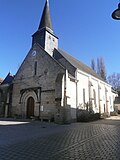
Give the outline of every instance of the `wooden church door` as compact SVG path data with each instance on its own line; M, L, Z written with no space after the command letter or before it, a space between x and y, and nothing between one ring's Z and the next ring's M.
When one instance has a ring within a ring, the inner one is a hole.
M29 97L27 101L27 118L31 118L31 116L34 116L34 105L35 101L34 101L33 97Z

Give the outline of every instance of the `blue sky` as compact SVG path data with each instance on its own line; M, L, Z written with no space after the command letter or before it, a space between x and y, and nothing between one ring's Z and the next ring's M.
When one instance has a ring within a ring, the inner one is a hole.
M89 66L92 58L103 57L106 65L107 75L114 73L112 72L120 73L120 68L119 64L120 58L120 21L116 21L111 18L111 14L117 7L119 0L50 0L50 5L51 15L53 26L54 31L59 38L59 47L70 54ZM0 3L0 58L0 77L4 78L9 71L14 75L31 47L32 34L37 31L44 5L45 0L1 0Z

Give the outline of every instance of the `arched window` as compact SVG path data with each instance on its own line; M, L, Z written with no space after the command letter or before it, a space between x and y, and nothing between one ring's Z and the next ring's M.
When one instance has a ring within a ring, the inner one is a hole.
M38 74L37 73L37 61L35 61L34 66L34 75Z
M96 92L94 88L93 91L94 104L96 107Z
M85 88L83 88L83 103L85 109Z

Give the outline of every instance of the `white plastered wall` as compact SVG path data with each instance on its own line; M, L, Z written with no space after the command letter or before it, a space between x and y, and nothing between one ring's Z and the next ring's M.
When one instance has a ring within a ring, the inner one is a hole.
M77 98L78 96L77 101L77 107L82 109L86 109L84 108L83 95L83 89L85 89L85 103L89 102L89 76L80 71L77 71L77 79L78 83L77 84Z
M83 89L85 89L85 102L86 104L89 103L90 97L92 100L92 104L93 110L95 113L99 113L101 110L101 113L107 112L109 113L113 111L114 111L113 101L114 101L115 96L113 96L113 94L111 90L111 86L103 81L92 76L79 70L76 70L76 77L72 79L68 74L67 72L66 77L66 88L67 104L71 106L71 108L77 109L78 108L82 109L86 109L84 103L83 93ZM74 111L71 111L72 119L74 116L75 118L75 114L72 113ZM94 100L94 99L96 97L96 104ZM94 97L94 91L96 96ZM90 85L91 83L91 87Z
M72 119L76 119L76 107L77 109L76 104L77 106L76 101L76 82L74 78L74 80L70 78L70 75L69 77L67 70L66 72L66 91L67 105L70 106L71 110L71 115Z

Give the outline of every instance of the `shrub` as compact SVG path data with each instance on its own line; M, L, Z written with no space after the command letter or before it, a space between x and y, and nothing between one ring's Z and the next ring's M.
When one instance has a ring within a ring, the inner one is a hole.
M100 119L101 116L100 113L96 113L90 112L86 110L78 110L77 119L78 122L87 122L96 120Z
M119 114L115 111L111 112L110 111L110 116L117 116Z
M84 110L78 110L77 121L80 122L88 122L89 121L89 117L90 115L88 111Z
M120 110L118 110L118 114L120 114Z
M102 119L103 118L106 118L110 117L109 113L105 113L107 112L101 114Z
M95 120L97 120L101 118L101 117L100 113L96 113L92 115L92 119Z

